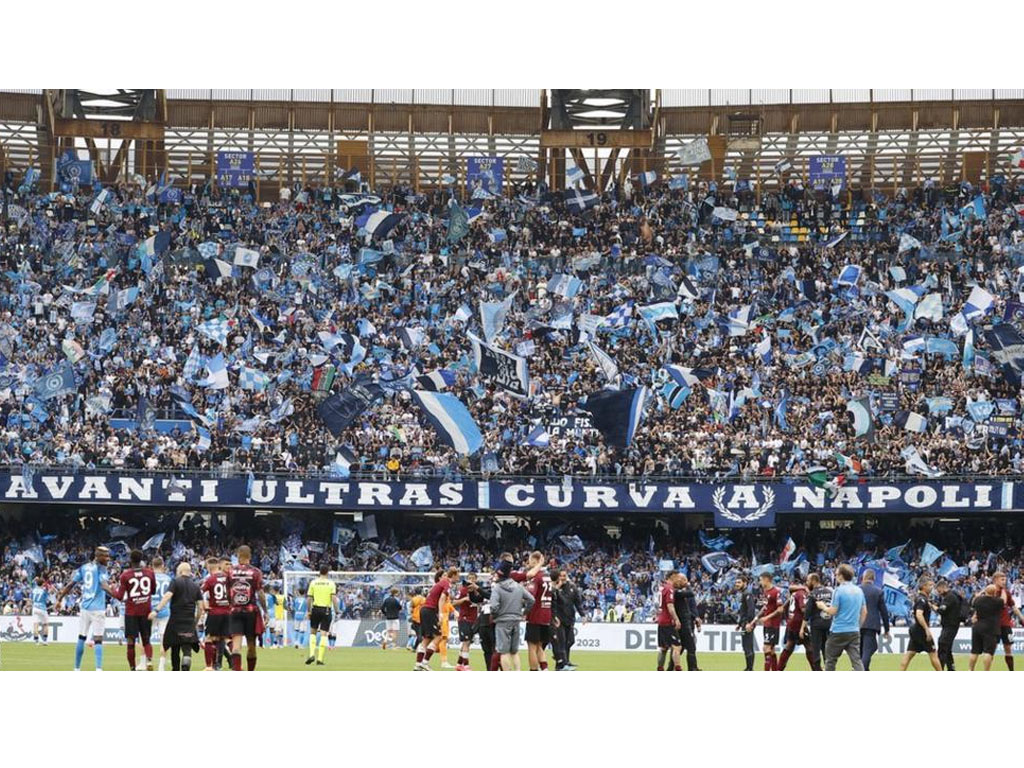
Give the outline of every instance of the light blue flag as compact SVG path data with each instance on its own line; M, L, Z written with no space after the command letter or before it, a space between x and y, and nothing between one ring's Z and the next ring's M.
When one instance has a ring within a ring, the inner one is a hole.
M897 588L887 585L883 585L884 598L888 612L891 618L900 618L909 619L912 605L910 600L906 594Z
M540 448L547 448L550 444L550 435L543 425L539 425L532 430L526 439L527 444Z
M480 306L481 320L486 341L491 344L493 339L499 334L504 326L506 318L512 303L514 294L501 302L481 302Z
M926 567L929 566L943 554L943 551L939 549L930 543L926 543L922 551L920 559L921 564Z
M212 443L211 434L208 429L194 425L193 425L197 435L197 441L195 445L196 450L201 454L210 448Z
M975 198L971 203L969 203L961 209L962 215L966 217L973 217L980 220L985 220L987 213L983 196L979 194Z
M909 540L907 543L897 546L891 548L886 552L885 559L896 562L902 562L902 553L909 544Z
M946 360L950 360L957 356L959 351L956 344L953 340L949 339L934 337L927 337L925 346L926 352L930 354L939 354L946 358Z
M647 322L652 324L664 319L678 319L678 310L673 302L661 302L654 304L636 307L640 314Z
M974 332L971 328L964 337L962 361L962 369L969 372L973 366L975 359Z
M992 414L996 406L992 401L975 401L968 396L966 407L971 419L976 423L981 423L987 420Z
M942 319L943 315L943 307L941 294L937 293L930 293L920 300L916 307L914 315L916 319L927 319L936 322Z
M429 569L433 563L433 556L431 547L428 545L424 545L412 552L409 559L418 567L424 570Z
M418 405L441 439L461 455L472 455L479 451L483 444L482 434L465 405L454 394L413 390L411 394Z
M863 270L862 266L850 264L846 264L843 268L837 281L838 285L857 285L861 277Z

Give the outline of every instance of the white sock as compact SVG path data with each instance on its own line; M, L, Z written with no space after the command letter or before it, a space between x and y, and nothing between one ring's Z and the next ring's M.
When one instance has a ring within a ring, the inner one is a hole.
M165 657L160 657L158 667L159 671L164 671L165 669Z

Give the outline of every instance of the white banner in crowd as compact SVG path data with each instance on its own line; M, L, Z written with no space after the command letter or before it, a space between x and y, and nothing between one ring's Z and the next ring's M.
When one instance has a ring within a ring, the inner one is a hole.
M644 624L577 622L575 650L626 651L657 652L657 627L654 623ZM332 629L337 637L337 645L344 647L379 647L385 628L383 619L343 620L335 621ZM706 625L696 635L697 653L742 652L742 634L730 625ZM0 642L32 642L32 616L0 616ZM78 616L52 616L48 633L49 642L72 643L77 639ZM907 627L893 627L889 641L879 637L879 654L903 654L908 643ZM963 627L959 630L954 646L954 653L965 654L970 652L971 628ZM108 618L106 628L105 641L115 643L121 639L122 618ZM1014 654L1024 654L1024 627L1013 630ZM449 644L453 648L459 644L456 622L451 622ZM762 644L762 631L760 627L755 629L755 649L759 654ZM404 643L408 636L408 625L403 620L399 633L399 642ZM520 624L521 636L525 637L525 624ZM937 641L939 631L937 627L932 630ZM480 647L477 639L473 647Z

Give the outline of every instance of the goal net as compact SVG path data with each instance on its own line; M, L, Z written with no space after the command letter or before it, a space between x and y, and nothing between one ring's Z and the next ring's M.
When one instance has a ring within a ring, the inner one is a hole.
M403 618L407 619L407 604L418 589L424 596L434 582L434 574L430 572L375 571L371 572L349 571L332 571L327 575L336 585L340 605L339 614L334 618L359 620L381 617L381 604L394 588L398 590L398 598L403 604ZM285 571L283 575L282 592L288 598L305 595L309 583L320 575L315 571Z

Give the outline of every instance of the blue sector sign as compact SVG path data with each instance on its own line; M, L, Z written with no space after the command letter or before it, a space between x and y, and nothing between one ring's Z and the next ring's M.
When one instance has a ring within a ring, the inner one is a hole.
M217 156L216 183L222 187L246 187L250 181L255 180L255 164L253 152L230 151L218 151Z
M822 155L811 157L809 161L809 173L811 186L815 189L829 189L837 184L845 190L846 176L846 158L839 155Z
M1024 509L1024 485L1008 481L973 483L931 480L914 483L857 483L844 486L831 498L825 490L800 483L621 483L575 482L568 484L539 481L461 481L434 479L384 482L325 478L303 479L280 476L255 477L250 486L246 477L220 478L201 476L173 478L167 475L66 473L38 469L31 478L19 473L0 475L0 503L19 504L120 505L201 508L343 509L365 511L452 509L506 512L592 512L612 510L626 513L713 514L721 527L750 527L771 525L776 515L883 514L971 514Z
M503 167L504 159L499 157L468 157L467 162L467 189L470 196L475 190L480 189L491 194L500 195L503 187Z

